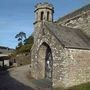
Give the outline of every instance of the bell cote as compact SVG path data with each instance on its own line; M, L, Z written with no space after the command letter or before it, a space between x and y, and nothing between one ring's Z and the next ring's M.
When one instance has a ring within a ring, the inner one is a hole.
M54 8L52 4L49 4L45 2L46 3L38 3L35 7L35 12L34 10L35 14L35 23L34 24L36 24L36 23L46 21L53 22L53 18Z

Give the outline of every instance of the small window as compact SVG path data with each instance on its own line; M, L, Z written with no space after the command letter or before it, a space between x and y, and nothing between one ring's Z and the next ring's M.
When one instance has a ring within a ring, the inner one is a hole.
M43 20L44 16L44 12L42 10L41 15L41 20Z
M49 12L47 12L47 21L49 21Z

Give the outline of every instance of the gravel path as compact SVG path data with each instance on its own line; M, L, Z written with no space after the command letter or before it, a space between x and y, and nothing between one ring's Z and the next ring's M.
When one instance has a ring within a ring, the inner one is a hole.
M0 90L34 90L30 87L34 87L34 86L27 77L27 74L30 68L29 65L25 65L27 66L23 66L10 69L7 71L5 71L1 72L0 70Z

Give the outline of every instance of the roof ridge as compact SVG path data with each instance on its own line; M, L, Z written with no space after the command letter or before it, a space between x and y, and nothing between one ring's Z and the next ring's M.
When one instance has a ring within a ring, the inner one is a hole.
M63 20L72 18L73 17L77 15L77 12L79 14L85 11L90 10L90 4L86 4L88 5L83 6L80 8L75 10L70 13L65 15L66 16L63 16L54 22L64 21Z

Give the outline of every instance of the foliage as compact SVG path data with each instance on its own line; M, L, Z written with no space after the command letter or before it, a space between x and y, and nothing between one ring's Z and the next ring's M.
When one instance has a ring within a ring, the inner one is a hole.
M23 45L22 42L19 42L18 45L18 47L21 47Z
M53 89L54 90L90 90L90 82L89 82L87 83L86 83L78 85L68 88L65 89L63 88L58 87Z
M12 58L16 57L16 53L14 52L10 54L9 57Z
M18 47L21 47L23 44L23 39L26 39L26 33L22 32L20 32L14 37L18 39L19 43L18 42Z
M22 53L20 54L26 53L30 53L30 52L32 45L33 44L26 44L28 45L23 45L20 47L16 49L16 52L17 54Z
M17 47L16 48L16 52L17 54L21 54L26 53L24 54L30 53L30 51L34 41L32 34L31 36L27 37L29 38L24 39L24 41L21 41L19 42ZM19 38L18 34L15 36L18 36ZM21 36L19 37L21 38ZM23 43L23 44L22 45L22 43Z
M20 32L14 37L17 38L19 39L17 40L23 40L21 39L26 38L26 33L22 32Z
M24 41L24 45L29 44L33 44L33 40L34 42L33 37L32 35L30 36L26 39Z

